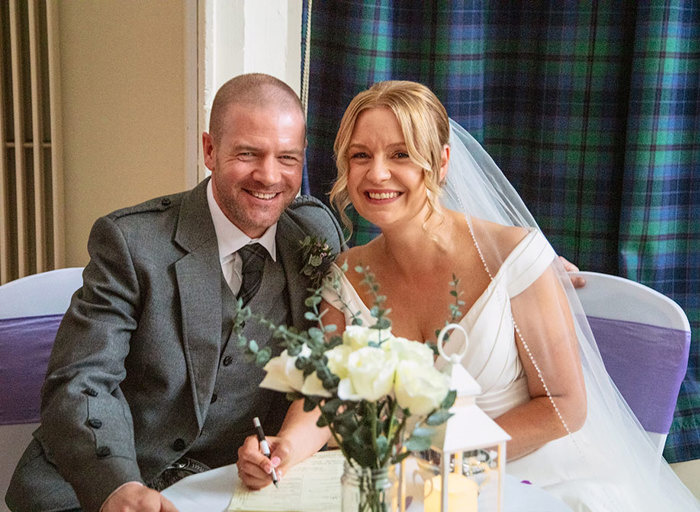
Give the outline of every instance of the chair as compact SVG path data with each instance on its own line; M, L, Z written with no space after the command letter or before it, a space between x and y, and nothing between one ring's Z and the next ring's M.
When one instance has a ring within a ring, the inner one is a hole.
M687 371L691 332L688 318L679 305L664 295L642 284L620 277L592 272L579 272L586 280L586 285L576 290L593 333L605 365L614 382L661 454L669 431L681 383Z
M24 277L0 286L0 452L2 456L0 463L0 511L5 511L4 497L16 464L31 438L32 433L39 423L40 390L44 380L49 357L58 326L70 302L71 295L82 285L82 268L65 268Z

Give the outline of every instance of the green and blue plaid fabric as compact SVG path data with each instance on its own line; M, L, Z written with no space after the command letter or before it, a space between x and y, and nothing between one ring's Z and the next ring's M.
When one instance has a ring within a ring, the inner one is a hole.
M633 1L567 2L426 1L416 2L329 0L314 2L311 27L308 173L303 186L316 196L325 199L335 176L332 145L342 113L352 97L378 80L405 79L422 82L433 89L454 118L482 142L522 196L557 251L585 269L619 275L639 281L675 299L690 317L693 335L687 378L683 382L674 421L664 454L670 462L700 458L700 220L692 216L700 211L700 3L696 1L638 2ZM365 243L377 234L377 230L355 214L351 244Z

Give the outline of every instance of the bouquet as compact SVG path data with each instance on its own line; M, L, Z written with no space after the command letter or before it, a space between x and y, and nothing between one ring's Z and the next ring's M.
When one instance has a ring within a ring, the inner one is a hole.
M366 267L356 267L356 271L363 274L363 282L374 295L374 305L371 310L374 324L364 326L356 314L341 336L337 334L335 325L325 325L320 307L324 288L339 290L338 276L328 275L306 300L306 317L314 326L304 331L273 324L262 318L256 318L273 330L273 337L279 338L284 349L280 355L272 358L268 348L259 349L255 341L239 340L267 373L260 386L286 393L290 400L303 399L306 412L318 407L320 414L317 424L320 428L327 426L349 465L356 469L378 470L396 464L415 451L429 450L435 427L447 421L456 393L449 389L449 377L434 368L434 352L428 345L395 336L391 333L391 323L383 306L386 297L379 295L379 287ZM380 496L367 492L363 498L367 500L359 510L384 510ZM252 316L244 307L239 313L240 321Z

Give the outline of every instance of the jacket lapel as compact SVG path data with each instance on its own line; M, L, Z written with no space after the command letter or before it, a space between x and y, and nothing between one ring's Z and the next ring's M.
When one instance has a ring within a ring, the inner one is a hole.
M222 318L221 275L217 240L206 198L206 185L209 180L205 180L196 187L183 199L174 240L188 253L174 264L180 297L183 348L186 358L198 425L202 429L214 387L220 352Z

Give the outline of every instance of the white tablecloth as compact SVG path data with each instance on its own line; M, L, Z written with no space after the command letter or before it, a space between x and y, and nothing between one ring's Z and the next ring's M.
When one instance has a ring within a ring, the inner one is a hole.
M173 502L180 512L222 512L226 510L230 501L237 479L237 469L235 465L230 465L185 478L163 491L163 495ZM538 487L521 483L513 477L506 475L505 483L504 512L571 512L570 508L561 501Z

